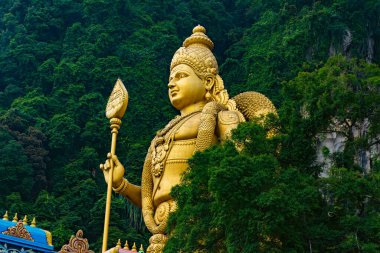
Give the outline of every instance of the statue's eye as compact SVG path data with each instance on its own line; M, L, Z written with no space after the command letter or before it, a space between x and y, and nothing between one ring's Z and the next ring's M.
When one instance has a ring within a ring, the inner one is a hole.
M184 78L188 76L186 73L179 73L178 77L180 78Z

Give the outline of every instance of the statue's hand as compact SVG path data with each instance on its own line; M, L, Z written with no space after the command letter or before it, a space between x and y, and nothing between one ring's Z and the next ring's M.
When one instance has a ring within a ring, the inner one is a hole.
M103 172L106 183L108 184L109 177L109 173L111 166L111 159L114 165L113 175L112 186L114 188L118 188L116 187L120 186L123 181L123 177L125 172L124 166L121 164L116 155L113 155L110 153L107 154L107 159L104 164L100 164L100 168Z

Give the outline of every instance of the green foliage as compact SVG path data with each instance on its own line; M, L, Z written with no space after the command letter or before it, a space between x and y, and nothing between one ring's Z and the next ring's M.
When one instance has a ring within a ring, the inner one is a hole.
M2 196L6 196L12 192L22 192L24 195L31 190L32 184L32 170L31 165L28 161L26 155L21 152L22 146L15 140L10 136L8 132L3 130L0 131L1 151L1 163L0 170L2 177L2 181L7 183L1 184L1 188Z
M328 240L335 241L330 247L330 251L349 252L376 252L380 250L376 236L380 230L380 225L378 221L380 208L379 201L380 193L378 187L380 176L379 171L373 171L368 175L364 175L356 171L345 168L338 168L332 167L330 171L329 177L322 179L322 190L326 196L326 200L330 203L327 210L330 218L331 236Z
M319 193L317 182L311 177L295 168L280 164L277 156L278 138L267 139L265 130L256 123L242 124L234 136L234 141L239 148L237 152L233 142L229 142L222 146L215 147L201 154L196 154L190 164L191 169L186 173L182 185L176 188L173 193L178 202L178 211L171 217L174 227L172 236L165 250L167 252L177 252L181 250L188 252L193 252L197 249L207 252L295 252L307 247L308 240L313 240L315 235L311 232L318 229L315 223L316 215L321 208L322 198Z
M234 94L248 90L255 90L263 92L279 104L283 99L277 94L284 81L288 81L295 77L300 70L312 69L321 62L326 61L329 57L340 53L373 61L379 63L378 55L366 44L364 36L375 40L379 39L379 32L371 29L379 26L372 21L377 19L380 12L380 4L376 1L317 1L313 2L305 1L275 1L238 1L235 6L240 12L239 18L244 28L242 36L226 51L227 59L222 65L222 72L230 91ZM349 45L345 47L345 40L348 31L352 34L352 40ZM366 32L367 25L372 32ZM359 13L366 13L366 15L359 15ZM245 18L249 22L244 22Z
M377 105L380 100L380 95L378 91L380 86L380 69L377 65L364 63L366 62L355 59L348 59L342 56L337 56L329 59L324 66L312 72L300 72L296 78L288 83L284 90L284 94L288 94L288 98L284 107L286 122L290 126L290 119L297 117L298 130L301 134L303 130L313 137L318 133L329 133L333 132L346 138L344 150L341 153L330 154L338 166L343 166L350 168L356 165L365 168L368 166L364 163L360 164L354 162L355 158L361 152L369 152L377 144L379 131L380 117L380 111ZM298 122L302 118L302 123ZM290 114L294 114L293 118Z

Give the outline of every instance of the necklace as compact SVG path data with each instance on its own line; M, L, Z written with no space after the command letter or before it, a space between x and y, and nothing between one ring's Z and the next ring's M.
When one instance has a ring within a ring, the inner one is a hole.
M162 175L164 168L164 164L166 160L171 143L174 137L175 132L187 121L187 119L196 114L202 112L199 110L182 116L177 116L173 119L161 130L157 132L156 136L152 142L153 146L152 159L152 173L155 177L159 177Z

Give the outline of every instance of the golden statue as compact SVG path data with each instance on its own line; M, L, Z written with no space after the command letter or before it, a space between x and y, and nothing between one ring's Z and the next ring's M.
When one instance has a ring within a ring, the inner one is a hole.
M211 51L214 45L207 35L204 27L198 25L193 30L193 34L184 41L183 46L178 49L174 55L170 67L170 73L168 87L168 93L171 103L180 113L155 135L148 150L143 168L141 187L129 183L127 179L123 178L125 170L115 155L109 154L105 164L101 166L107 181L111 161L114 163L114 168L112 184L114 191L122 195L131 202L142 209L143 217L148 230L153 234L149 241L148 253L155 252L162 252L168 237L166 230L169 214L176 209L176 204L170 195L172 187L180 183L181 176L188 167L187 161L197 151L202 151L214 144L219 143L229 137L232 129L236 128L239 123L271 112L276 113L275 107L264 95L254 92L247 92L230 99L219 73L217 61Z

